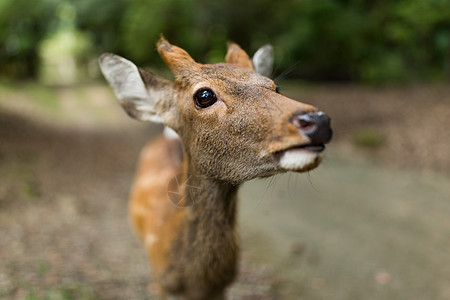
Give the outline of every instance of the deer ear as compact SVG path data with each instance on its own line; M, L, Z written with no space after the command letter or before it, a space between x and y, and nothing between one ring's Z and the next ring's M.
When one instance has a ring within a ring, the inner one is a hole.
M252 62L246 52L240 48L240 46L234 43L228 43L228 48L227 53L225 59L226 62L232 64L245 68L251 71L253 71L253 67Z
M127 113L133 118L144 121L151 121L159 123L170 123L170 110L175 109L175 105L171 105L167 102L173 99L175 91L172 83L136 67L133 63L119 56L105 52L99 59L100 68L103 74L113 89L116 96ZM170 126L174 124L165 124Z
M269 44L267 44L258 49L255 53L252 59L254 68L255 68L255 72L259 74L264 76L269 77L272 75L273 63L274 59L273 58L273 47Z
M162 59L172 72L177 80L191 76L199 67L192 57L183 49L174 45L170 44L165 38L161 37L157 44L157 50L160 55Z

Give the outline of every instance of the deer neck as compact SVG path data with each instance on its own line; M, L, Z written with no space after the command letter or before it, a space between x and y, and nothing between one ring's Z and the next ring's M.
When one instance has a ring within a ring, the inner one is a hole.
M199 289L212 294L219 292L234 279L236 274L239 247L235 230L237 197L238 186L225 182L214 180L198 173L195 169L185 162L183 166L185 184L181 194L184 196L183 221L179 223L180 233L172 248L172 266L166 274L166 278L176 277L183 273L187 283L195 285L201 282L207 283Z
M223 181L213 179L199 173L194 166L187 161L184 165L185 173L185 184L183 194L185 199L186 213L186 220L189 225L196 226L198 223L199 230L216 231L232 230L235 228L236 218L237 192L239 186ZM214 223L220 226L214 226Z

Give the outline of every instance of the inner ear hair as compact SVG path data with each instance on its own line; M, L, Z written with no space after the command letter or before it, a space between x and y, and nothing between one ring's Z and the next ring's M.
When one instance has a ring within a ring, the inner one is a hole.
M168 81L137 67L130 61L117 55L108 53L101 56L99 60L100 68L106 79L112 87L115 94L125 111L133 118L143 121L150 121L159 123L163 123L173 109L171 106L171 100L174 91L172 83Z
M173 84L172 82L166 79L161 78L152 72L146 70L142 68L138 67L138 70L141 78L147 88L157 89L166 87Z

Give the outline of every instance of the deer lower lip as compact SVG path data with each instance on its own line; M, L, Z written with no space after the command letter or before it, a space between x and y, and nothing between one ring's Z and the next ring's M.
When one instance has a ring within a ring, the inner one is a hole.
M322 144L308 144L306 145L299 145L287 148L281 151L277 152L274 156L278 163L281 169L289 171L300 172L308 171L316 167L320 163L321 159L321 153L326 147Z

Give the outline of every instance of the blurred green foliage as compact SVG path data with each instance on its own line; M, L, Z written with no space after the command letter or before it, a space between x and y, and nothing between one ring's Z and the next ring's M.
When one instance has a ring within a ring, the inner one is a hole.
M49 32L55 24L55 11L59 1L55 0L43 0L39 1L19 0L2 0L0 3L0 73L8 77L18 78L25 77L33 77L37 76L39 63L38 56L38 44Z
M398 1L376 0L287 0L281 1L257 0L231 0L225 1L191 0L43 0L36 1L19 0L1 0L0 5L0 72L7 77L36 77L39 64L38 49L41 41L62 29L70 19L75 29L90 38L89 56L92 58L105 51L118 53L140 64L162 64L155 51L155 43L162 32L172 43L182 46L198 61L215 62L222 60L226 52L225 43L232 39L251 53L264 43L272 43L275 47L277 70L289 68L295 69L290 76L316 80L350 80L374 83L385 82L401 82L414 80L445 79L450 78L450 0L404 0ZM60 6L70 4L74 12L73 20L61 13ZM77 61L86 64L86 58Z

